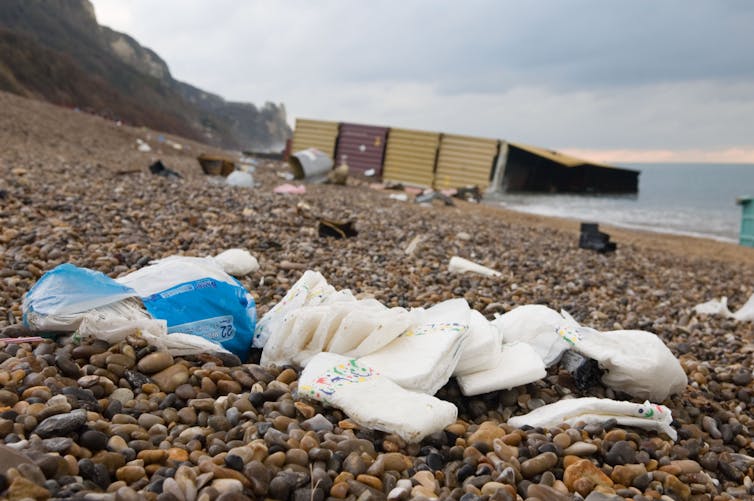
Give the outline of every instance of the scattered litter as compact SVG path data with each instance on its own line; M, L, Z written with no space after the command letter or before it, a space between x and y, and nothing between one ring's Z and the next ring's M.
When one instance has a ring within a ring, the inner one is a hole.
M503 342L524 342L532 346L547 368L558 362L565 351L569 349L569 345L557 333L557 329L561 327L579 327L578 323L564 311L560 313L544 305L524 305L515 308L492 321L492 325L497 329L503 338Z
M361 426L395 434L408 442L420 442L425 436L441 431L456 421L457 409L453 404L422 393L408 391L363 362L329 353L321 353L314 357L301 374L298 386L298 394L340 408L356 423Z
M279 194L289 194L302 195L306 193L306 187L303 185L296 185L285 183L274 188L272 192Z
M341 239L358 236L358 232L355 228L355 221L340 222L321 218L318 221L318 233L320 237L331 237Z
M246 188L253 188L254 186L253 176L249 173L238 170L236 170L229 174L226 179L226 183L231 186L241 187Z
M540 407L525 415L512 417L508 421L509 425L518 428L525 426L548 428L552 428L563 423L573 425L579 422L590 424L600 424L614 418L619 425L636 427L656 431L667 434L674 442L677 438L677 432L671 427L672 417L670 409L663 405L653 404L646 400L643 404L607 399L603 398L586 397L582 398L565 399Z
M46 339L38 336L29 336L27 337L8 337L0 338L0 342L7 344L13 344L28 343L41 342Z
M231 159L224 157L215 155L203 154L198 155L197 159L203 171L206 175L227 177L233 172L235 171L235 163Z
M254 299L238 281L225 272L213 258L202 258L178 256L172 256L154 262L150 265L118 279L117 282L136 291L141 298L147 310L154 318L167 320L168 333L183 333L201 337L219 344L242 359L247 358L256 323L256 312Z
M292 181L295 177L292 173L288 172L276 172L276 175L281 178L287 181Z
M420 235L414 237L406 248L404 252L408 255L413 255L420 244L424 241L425 237Z
M583 356L575 351L567 350L563 354L559 362L560 367L564 369L570 373L576 387L581 390L586 390L596 385L601 379L603 372L600 368L597 361Z
M365 170L363 174L367 177L371 177L375 176L376 172L375 169L371 168L366 170Z
M439 200L443 202L446 206L450 206L454 205L453 200L448 196L440 192L436 191L428 191L416 196L415 202L421 204L431 203L435 200Z
M331 184L342 185L346 185L348 178L349 172L349 168L346 162L347 155L343 155L341 159L341 163L328 173L327 178L327 182Z
M289 159L289 163L292 169L293 173L295 179L314 178L324 178L333 166L333 160L326 154L315 148L311 148L293 153Z
M149 169L152 174L164 177L173 177L182 178L181 174L173 170L168 168L159 160L150 165Z
M223 270L230 275L237 277L241 277L257 271L259 268L259 264L256 258L250 254L247 250L235 248L224 251L213 258L215 262L219 264Z
M171 147L176 150L181 151L183 148L182 144L176 142L166 138L165 143Z
M606 332L601 332L585 327L565 327L558 330L558 334L569 344L571 348L586 357L597 361L600 367L605 370L601 380L607 386L638 398L656 401L663 401L671 395L681 392L687 385L687 376L679 362L659 337L651 332L635 330L621 330Z
M141 152L151 152L152 149L151 149L150 145L138 137L136 140L137 146L137 150Z
M399 188L388 187L387 189L397 189L403 191L408 194L416 196L421 194L425 191L422 188L407 186L405 188L400 184L398 184Z
M481 191L478 186L474 185L475 186L468 186L456 189L456 192L453 196L457 198L465 200L469 202L478 203L482 201L482 195Z
M694 311L699 314L714 315L721 316L734 319L738 321L754 321L754 294L752 294L744 305L733 314L729 309L727 303L727 297L723 297L719 300L711 300L707 302L699 304L694 307Z
M594 250L601 253L611 252L616 250L616 245L614 242L610 242L610 236L607 234L599 231L597 223L581 223L581 230L579 242L579 248Z
M502 349L498 348L495 358L495 366L489 369L458 376L457 380L462 393L467 396L472 396L504 389L509 389L531 383L544 378L547 374L545 367L541 359L531 346L524 343L507 343L502 345Z
M448 268L448 272L459 273L471 272L487 276L495 276L493 277L501 276L501 273L497 271L457 256L453 256L450 260Z
M389 195L389 198L395 200L403 202L407 202L408 200L408 195L405 193L393 193Z

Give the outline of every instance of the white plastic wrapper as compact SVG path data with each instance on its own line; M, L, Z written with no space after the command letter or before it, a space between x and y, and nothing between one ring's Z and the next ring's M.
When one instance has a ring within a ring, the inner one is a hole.
M494 277L501 276L501 273L490 268L457 256L454 256L449 260L448 271L455 273L463 273L470 272L487 276Z
M247 251L243 249L234 248L224 251L213 258L227 274L237 277L241 277L257 271L259 268L259 264L256 258Z
M413 443L421 441L425 436L440 431L456 421L458 411L454 405L426 394L406 390L383 375L376 369L356 360L329 353L321 353L313 357L300 376L298 384L298 396L310 398L342 409L353 421L361 426L399 435L403 440Z
M578 323L565 312L559 313L552 309L543 305L524 305L513 309L492 321L492 323L503 336L503 342L523 342L532 346L542 359L547 368L558 362L562 355L570 346L558 336L557 329L561 327L578 327Z
M558 330L558 334L569 344L571 348L586 357L596 360L605 372L601 381L607 386L624 392L635 397L655 401L663 401L671 395L682 392L687 383L687 377L680 363L659 337L650 332L634 330L620 330L601 333L593 329L565 327Z
M470 324L468 334L462 346L460 358L453 375L460 376L492 369L499 365L499 359L502 347L502 337L499 332L482 314L475 310L470 310Z
M619 425L636 427L665 433L673 440L677 440L677 433L670 425L672 421L672 415L670 409L665 406L651 403L647 400L643 404L592 397L566 399L540 407L525 415L514 417L508 420L508 425L519 428L526 425L534 427L551 428L564 423L573 425L579 422L592 423L603 423L612 418L616 420Z
M732 318L738 321L754 321L754 295L752 295L742 307L733 314L729 309L727 303L727 297L723 297L719 300L713 300L694 306L695 313L701 314L722 316L728 318Z

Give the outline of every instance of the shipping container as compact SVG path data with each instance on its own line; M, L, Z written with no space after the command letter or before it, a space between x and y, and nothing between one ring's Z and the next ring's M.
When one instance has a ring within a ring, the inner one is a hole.
M443 134L440 142L434 186L436 189L457 188L466 186L475 185L484 191L489 185L494 163L499 151L499 141L495 139L490 139L448 134Z
M388 128L350 123L341 123L335 158L336 165L340 164L345 154L346 162L351 172L361 174L371 169L375 172L376 177L381 177Z
M338 123L334 122L305 119L296 119L295 127L292 145L292 154L310 148L315 148L323 152L329 157L334 159L335 146L338 135Z
M398 182L410 185L431 187L433 183L435 166L440 137L439 133L394 128L389 130L383 172L383 180Z

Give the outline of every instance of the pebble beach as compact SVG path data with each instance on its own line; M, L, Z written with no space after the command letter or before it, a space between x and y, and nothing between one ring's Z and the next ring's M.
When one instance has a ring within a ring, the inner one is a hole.
M213 355L173 357L136 336L114 345L101 341L79 343L69 335L31 343L0 342L0 495L8 499L50 499L195 501L263 499L322 500L447 499L464 500L711 500L754 499L754 383L752 379L753 323L694 314L694 305L725 295L734 310L754 292L754 250L722 242L603 228L619 246L614 254L601 254L578 248L578 222L521 214L457 200L454 206L396 201L364 180L350 179L348 186L308 185L304 196L272 193L289 169L281 162L260 160L254 173L255 189L231 187L204 176L195 156L217 150L170 135L183 149L158 141L159 133L0 93L0 329L2 338L30 335L21 325L23 296L46 270L67 262L117 277L169 255L208 256L235 247L247 249L259 260L260 270L239 280L254 297L261 318L308 269L320 271L333 286L392 306L425 307L459 296L490 319L526 303L567 310L579 323L601 330L638 329L656 332L680 361L689 383L684 392L661 402L671 409L679 440L608 421L600 425L515 429L506 420L563 398L586 396L628 399L601 385L579 391L567 371L551 367L546 378L528 386L464 398L453 379L436 395L458 406L458 422L412 445L393 435L361 428L340 411L296 396L299 367L261 367L258 349L248 361ZM317 231L317 217L354 222L359 235L348 239L321 238ZM449 273L446 266L454 254L500 271L501 277ZM153 176L147 166L158 159L183 178ZM136 139L148 142L153 151L138 152Z

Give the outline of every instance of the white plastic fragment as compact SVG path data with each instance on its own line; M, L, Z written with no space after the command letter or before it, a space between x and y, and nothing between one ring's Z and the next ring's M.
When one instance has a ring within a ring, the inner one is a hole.
M298 394L342 409L358 425L369 428L396 434L407 442L418 442L428 435L442 430L456 420L457 410L453 404L425 394L406 390L395 383L375 369L359 361L329 353L320 353L312 359L301 374L298 385Z
M258 260L246 250L237 248L233 248L225 251L215 256L214 259L222 268L227 273L233 276L240 277L245 276L258 270L259 266Z
M449 272L460 273L471 272L487 276L501 276L500 272L457 256L453 256L450 260L448 268Z
M589 423L603 423L610 419L615 419L619 425L636 427L665 433L673 440L677 440L677 433L670 425L672 421L672 417L670 409L663 405L653 404L646 400L643 404L593 397L565 399L540 407L525 415L513 417L508 420L509 425L518 428L525 426L551 428L564 423L571 425L581 422Z
M683 391L687 383L687 377L680 363L659 337L651 332L635 330L621 330L602 333L593 329L582 327L565 327L558 330L558 334L569 344L571 348L586 357L596 360L605 372L601 379L605 385L638 398L656 401L663 401L671 395Z
M694 307L694 311L699 314L722 316L726 318L732 318L738 321L754 321L754 293L741 308L734 313L729 310L727 303L727 297L722 297L718 300L713 299L704 303L699 304Z
M239 170L234 170L226 179L226 183L231 186L250 188L254 187L253 177L250 173Z

